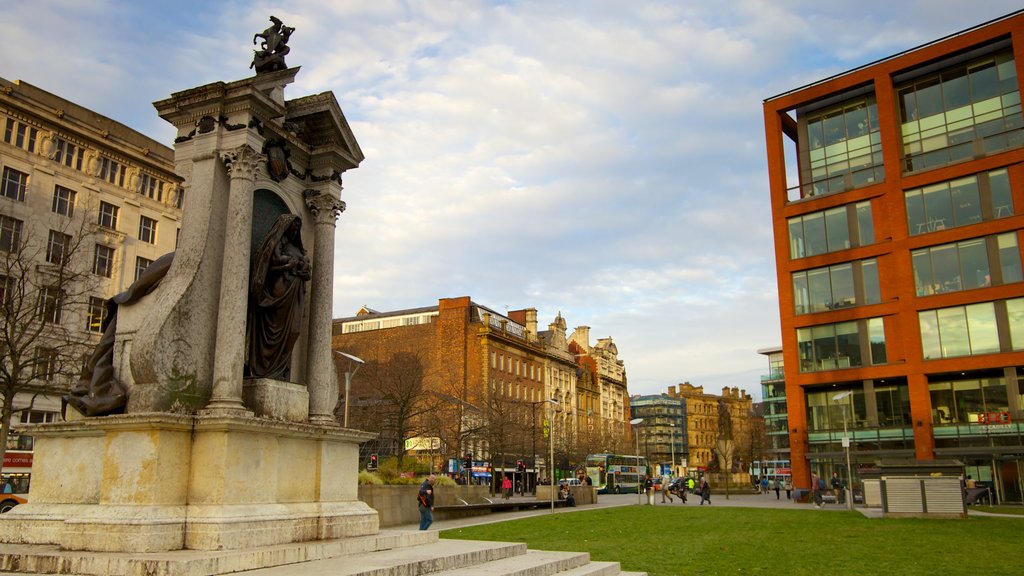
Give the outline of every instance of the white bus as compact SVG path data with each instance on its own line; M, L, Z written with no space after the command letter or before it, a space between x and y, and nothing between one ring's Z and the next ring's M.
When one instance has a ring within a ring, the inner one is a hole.
M644 478L649 472L646 458L642 456L607 454L590 454L586 460L586 472L599 494L616 493L636 493L642 489Z

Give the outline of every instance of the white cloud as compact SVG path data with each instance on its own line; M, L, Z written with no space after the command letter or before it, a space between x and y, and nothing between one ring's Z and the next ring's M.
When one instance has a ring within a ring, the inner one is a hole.
M249 76L253 33L266 27L271 13L296 27L287 63L303 67L288 97L333 90L367 157L362 166L344 177L347 209L338 221L334 314L345 317L364 304L386 310L431 305L439 298L467 295L495 309L537 307L545 325L561 310L570 326L589 325L595 338L612 335L626 364L632 392L652 393L686 380L714 391L727 384L755 392L767 362L755 349L780 343L761 106L763 99L1017 9L1017 3L1001 0L973 6L966 22L962 4L947 0L841 3L794 0L668 2L430 1L297 0L283 8L268 2L158 2L39 0L4 7L8 30L4 77L21 78L170 143L174 131L154 114L151 102L200 84Z

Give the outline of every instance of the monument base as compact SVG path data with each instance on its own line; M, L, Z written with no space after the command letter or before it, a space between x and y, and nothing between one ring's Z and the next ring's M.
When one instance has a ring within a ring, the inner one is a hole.
M377 534L378 513L357 498L358 445L374 435L344 428L329 428L250 417L206 415L192 416L161 413L113 416L35 426L30 433L35 437L33 480L28 501L0 517L0 542L11 544L53 544L65 550L144 553L178 550L226 550Z
M245 379L243 385L243 403L248 407L258 416L292 422L304 422L308 420L309 395L305 386L289 382L263 378L257 379Z

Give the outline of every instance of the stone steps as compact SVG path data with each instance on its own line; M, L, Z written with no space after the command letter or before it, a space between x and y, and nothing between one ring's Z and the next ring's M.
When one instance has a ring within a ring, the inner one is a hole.
M60 574L84 576L202 576L233 573L242 576L522 576L643 576L643 573L622 573L618 562L591 562L588 553L528 550L526 544L461 540L439 540L436 531L383 531L377 535L316 542L277 545L241 550L219 551L185 551L143 554L73 552L61 550L54 546L20 545L5 546L0 553L0 574Z

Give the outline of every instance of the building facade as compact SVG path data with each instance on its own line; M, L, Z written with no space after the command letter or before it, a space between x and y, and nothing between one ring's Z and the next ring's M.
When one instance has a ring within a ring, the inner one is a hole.
M60 393L69 389L81 367L81 353L98 340L104 315L104 300L127 288L147 266L163 254L174 251L181 222L183 196L180 180L174 173L173 150L117 122L25 82L0 79L0 264L3 299L16 308L30 306L37 293L48 302L43 309L44 334L29 345L36 350L20 350L21 343L3 342L5 349L34 355L39 368L31 370L32 383L13 398L15 410L27 407L37 391L32 408L15 413L7 447L20 453L5 460L4 475L26 476L31 463L31 438L19 436L19 424L55 421L60 416ZM11 294L23 287L28 291L24 303ZM13 311L5 315L2 321L18 321Z
M638 418L644 420L632 427L636 445L658 475L669 469L674 476L682 475L687 468L687 436L686 399L679 397L671 397L665 393L656 395L635 395L630 398L631 420Z
M807 488L811 471L846 476L842 439L847 428L855 465L872 466L878 459L960 459L971 476L991 486L1001 501L1024 501L1024 438L1020 424L1024 370L1024 304L1020 247L1024 225L1024 136L1019 79L1024 71L1024 12L1017 13L766 100L764 110L782 331L786 397L794 482Z
M501 314L466 297L441 299L436 306L401 311L381 312L364 308L355 317L335 319L332 346L337 351L354 355L367 362L352 382L350 410L358 414L360 406L369 406L368 415L390 413L402 395L386 393L398 386L422 385L416 392L418 407L408 407L408 423L399 427L389 421L390 444L369 449L391 455L399 451L399 442L419 437L417 444L435 446L443 467L454 473L469 453L474 461L486 460L498 470L512 470L522 460L532 481L551 477L550 455L553 451L556 477L572 474L572 468L582 464L588 452L625 444L626 439L607 436L602 430L625 430L624 414L604 416L598 409L606 400L598 395L603 351L590 348L586 327L576 330L570 340L564 318L559 315L541 332L535 308ZM379 427L381 422L353 422L353 428L361 425Z
M751 423L753 403L751 398L743 389L723 387L721 396L705 393L703 387L686 382L675 386L668 386L667 398L682 400L685 412L686 435L685 439L688 473L702 472L714 467L718 462L717 455L720 449L719 441L728 439L733 441L733 459L737 462L747 459L750 448L752 427ZM725 422L729 425L729 429L722 429Z

